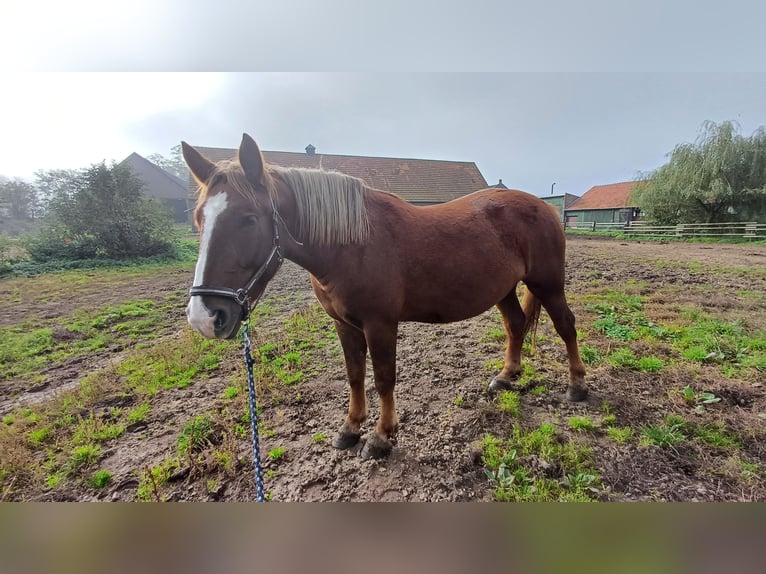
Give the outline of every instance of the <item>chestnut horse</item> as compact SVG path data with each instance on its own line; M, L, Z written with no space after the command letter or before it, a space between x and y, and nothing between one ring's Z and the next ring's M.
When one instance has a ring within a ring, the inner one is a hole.
M367 352L371 358L381 411L374 434L370 432L362 451L362 458L385 456L391 449L390 439L398 424L394 398L398 322L448 323L474 317L496 304L502 315L507 336L503 369L489 385L492 390L507 389L521 370L521 348L526 333L536 324L542 303L567 348L570 376L567 398L573 402L586 399L585 368L579 356L574 317L564 296L565 236L555 210L538 198L516 190L486 189L440 205L416 207L391 194L369 188L363 181L340 173L266 165L256 142L244 133L237 160L213 163L183 141L183 156L200 189L194 216L201 234L199 255L187 313L189 324L205 338L232 338L286 257L308 271L316 299L333 319L344 353L350 387L348 415L332 445L343 450L357 444L367 412L364 387ZM516 286L522 280L527 288L522 305L517 298Z

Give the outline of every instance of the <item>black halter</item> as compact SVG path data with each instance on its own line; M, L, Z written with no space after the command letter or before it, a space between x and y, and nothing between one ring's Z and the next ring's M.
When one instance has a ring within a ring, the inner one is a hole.
M248 282L241 288L236 290L224 287L192 286L189 292L190 296L213 296L227 298L234 300L241 307L241 320L245 321L249 316L251 308L257 304L258 299L251 302L249 293L258 281L265 273L275 258L278 260L277 268L277 272L283 263L284 258L280 250L278 224L279 215L274 207L273 209L273 218L274 230L273 245L270 254L266 260L256 271Z

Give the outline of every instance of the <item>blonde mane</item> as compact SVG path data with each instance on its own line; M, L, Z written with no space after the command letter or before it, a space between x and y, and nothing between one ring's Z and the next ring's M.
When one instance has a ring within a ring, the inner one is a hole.
M281 180L294 195L298 210L298 236L311 245L325 246L363 243L369 238L369 224L365 203L365 184L363 180L337 172L316 169L290 168L267 165L264 177L271 201L276 205L280 191L276 179ZM261 194L256 193L247 179L239 163L233 160L218 161L208 183L199 187L195 217L207 196L208 190L224 179L231 188L257 205L261 205L264 199Z
M299 234L309 244L322 246L344 244L363 243L369 238L369 223L365 206L365 184L363 180L337 172L314 169L288 168L269 166L272 174L284 182L294 194L298 209L298 218Z

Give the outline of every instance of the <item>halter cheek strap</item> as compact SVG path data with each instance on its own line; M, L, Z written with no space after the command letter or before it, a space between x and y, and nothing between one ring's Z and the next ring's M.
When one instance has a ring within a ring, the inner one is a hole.
M256 284L266 272L275 258L278 262L276 272L282 265L284 258L280 250L278 224L278 213L274 207L273 212L274 236L272 249L267 259L255 272L248 282L241 288L236 290L225 287L192 286L189 292L190 296L213 296L231 299L235 301L241 308L241 320L246 320L249 316L251 308L257 304L259 298L254 301L250 299L250 292Z

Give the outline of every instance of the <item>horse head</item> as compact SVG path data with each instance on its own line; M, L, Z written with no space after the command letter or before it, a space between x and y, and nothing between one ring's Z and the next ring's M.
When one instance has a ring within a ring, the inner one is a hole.
M282 262L279 241L278 217L273 202L273 184L258 146L249 135L244 134L236 160L211 161L185 142L181 142L183 155L191 173L199 185L199 195L194 214L194 221L200 233L200 244L191 296L187 309L187 318L192 328L207 338L233 338Z

